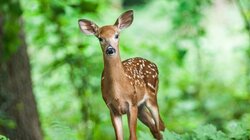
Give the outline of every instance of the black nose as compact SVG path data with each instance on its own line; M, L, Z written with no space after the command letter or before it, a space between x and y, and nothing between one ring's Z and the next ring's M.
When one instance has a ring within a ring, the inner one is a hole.
M111 55L116 53L116 52L115 48L114 48L110 46L108 46L108 48L106 50L106 54Z

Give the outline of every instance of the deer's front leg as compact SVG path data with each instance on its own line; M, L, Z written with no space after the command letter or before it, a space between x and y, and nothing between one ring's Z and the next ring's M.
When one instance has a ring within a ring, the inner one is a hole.
M123 135L122 120L122 116L121 115L117 115L112 112L112 110L110 110L110 113L112 122L115 132L116 136L116 140L123 140Z
M130 107L128 113L128 119L130 134L130 140L137 140L136 133L137 121L137 117L138 109L136 105L134 105Z

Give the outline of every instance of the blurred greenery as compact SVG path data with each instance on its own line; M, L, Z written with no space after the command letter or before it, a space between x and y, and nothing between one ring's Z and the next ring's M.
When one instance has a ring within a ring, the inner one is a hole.
M2 135L0 135L0 140L9 140L9 139Z
M0 59L1 61L9 59L9 56L14 52L17 50L17 45L18 47L20 43L18 39L12 39L14 38L18 38L18 30L15 29L20 28L20 22L18 18L22 13L22 10L20 9L19 2L17 1L10 2L6 1L1 1L0 4L0 15L4 15L3 18L5 19L3 19L6 23L4 24L3 31L5 34L3 37L2 41L1 39L1 44L3 44L7 47L4 47L2 51L5 53L1 54L0 55ZM12 10L11 11L11 12L8 11Z
M34 91L38 105L41 123L45 140L74 140L78 139L95 140L101 139L106 140L114 139L114 134L107 107L102 99L100 89L100 79L103 66L101 49L96 38L83 35L79 29L77 21L81 18L90 19L100 26L114 23L118 16L127 9L135 9L134 24L120 35L120 48L122 59L138 56L146 58L154 62L158 65L160 73L160 82L158 98L161 113L167 129L164 133L164 138L173 140L192 139L206 140L210 139L215 140L228 139L245 140L250 139L250 36L250 0L160 0L156 1L150 0L133 1L129 0L70 0L66 1L50 0L20 0L22 9L15 9L16 0L1 2L0 9L9 11L5 16L10 22L4 29L9 33L4 40L7 46L4 52L6 60L15 49L16 43L9 40L17 35L14 29L18 26L15 15L22 14L31 63ZM150 132L142 123L138 122L137 132L140 140L152 139ZM123 119L125 138L128 139L128 128L126 116ZM6 3L12 3L11 7Z

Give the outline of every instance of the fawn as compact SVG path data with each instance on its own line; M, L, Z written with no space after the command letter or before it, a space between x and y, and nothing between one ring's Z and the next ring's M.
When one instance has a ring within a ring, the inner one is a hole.
M129 126L130 136L130 140L137 140L136 133L137 116L141 122L148 126L150 130L154 137L158 140L163 139L160 131L164 131L165 127L163 122L159 114L157 99L158 81L158 70L156 64L153 63L145 59L137 57L128 59L124 61L121 61L119 49L119 37L120 31L128 27L132 24L133 20L133 10L128 10L118 17L114 25L110 25L99 27L91 21L85 19L81 19L78 21L80 29L84 34L89 35L95 35L99 40L103 54L104 65L104 69L102 73L101 86L102 96L106 104L110 111L110 114L113 126L115 130L116 140L123 140L122 115L127 113Z

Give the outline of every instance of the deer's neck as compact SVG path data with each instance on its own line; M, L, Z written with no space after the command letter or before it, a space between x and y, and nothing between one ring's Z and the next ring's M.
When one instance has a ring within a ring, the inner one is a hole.
M118 55L116 56L113 57L115 58L105 58L104 56L104 74L105 78L108 78L106 79L111 81L109 82L118 81L122 80L124 76L124 72L120 56Z

